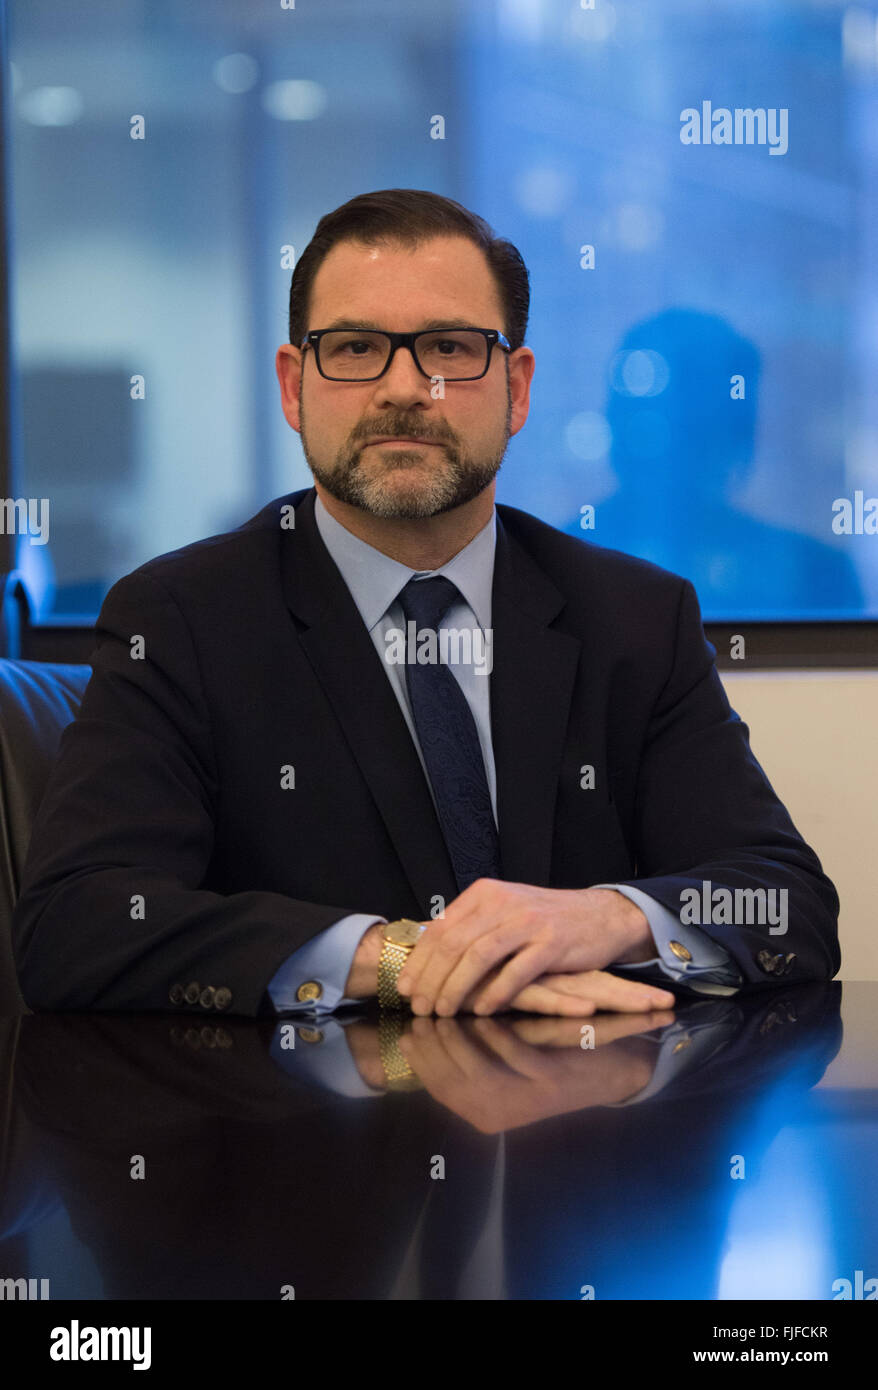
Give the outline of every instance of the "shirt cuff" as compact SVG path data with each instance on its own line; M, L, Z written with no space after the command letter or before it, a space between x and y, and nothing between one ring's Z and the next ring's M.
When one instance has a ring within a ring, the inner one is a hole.
M659 1049L652 1077L645 1087L624 1101L607 1104L607 1108L618 1108L638 1104L658 1094L696 1068L707 1064L716 1053L734 1039L738 1031L737 1023L721 1016L716 1022L693 1023L691 1011L683 1021L676 1021L657 1032L640 1034L639 1038L655 1041ZM711 1009L711 1004L705 1001L688 1008Z
M628 970L659 969L666 976L676 982L696 988L703 984L734 988L741 984L740 972L730 954L699 927L682 924L677 916L640 889L627 885L599 884L593 886L615 890L636 904L646 915L658 952L657 956L647 961L612 965L613 970ZM683 955L671 949L671 941Z
M350 1098L357 1098L384 1095L384 1090L370 1085L360 1075L345 1036L346 1026L358 1016L347 1015L342 1021L328 1016L319 1018L319 1027L277 1023L270 1048L270 1055L279 1067L299 1081Z
M344 996L344 987L359 943L366 930L376 922L387 922L384 917L359 913L348 915L322 931L290 955L278 969L268 985L268 993L277 1012L301 1014L316 1014L331 1013L340 1007L361 1002ZM299 1000L298 990L306 984L319 989L318 997Z

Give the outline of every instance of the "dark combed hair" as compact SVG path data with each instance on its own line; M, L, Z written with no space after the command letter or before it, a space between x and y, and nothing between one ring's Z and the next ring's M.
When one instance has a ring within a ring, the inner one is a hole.
M432 237L457 235L467 238L483 251L498 288L505 318L503 329L513 350L523 345L528 321L530 295L528 270L517 248L508 240L497 238L487 222L452 199L421 189L389 189L359 195L321 218L292 275L289 300L289 341L298 347L306 334L310 293L317 270L332 247L343 241L359 241L369 245L385 242L413 247Z

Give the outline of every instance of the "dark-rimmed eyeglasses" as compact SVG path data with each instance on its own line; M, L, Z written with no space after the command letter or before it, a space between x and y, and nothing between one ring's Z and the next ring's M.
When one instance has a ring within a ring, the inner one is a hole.
M493 347L498 346L505 351L511 351L510 343L499 330L465 327L422 331L410 333L396 333L374 330L345 329L315 330L307 333L301 344L302 349L313 347L317 369L325 379L337 381L376 381L386 372L397 349L404 346L409 350L419 371L427 378L448 381L478 380L487 373Z

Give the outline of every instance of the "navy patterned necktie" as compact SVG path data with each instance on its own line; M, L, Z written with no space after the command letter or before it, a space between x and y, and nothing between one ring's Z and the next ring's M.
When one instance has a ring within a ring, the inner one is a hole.
M407 642L406 679L413 720L437 806L441 828L448 847L459 891L463 890L479 877L500 878L499 842L476 724L466 697L449 667L441 662L418 664L413 648ZM435 633L438 641L441 618L461 593L450 579L440 576L409 580L398 596L407 622L415 621L417 631L428 629Z

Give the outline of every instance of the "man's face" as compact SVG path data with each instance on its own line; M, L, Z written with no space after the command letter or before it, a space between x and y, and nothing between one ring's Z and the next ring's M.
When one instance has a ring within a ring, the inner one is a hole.
M317 370L313 349L283 348L278 357L285 414L290 424L300 431L306 460L317 482L333 497L381 518L424 518L453 509L474 498L494 481L510 437L525 421L532 356L527 348L510 355L495 346L486 376L475 381L444 382L445 399L432 399L430 379L421 374L407 349L399 348L383 377L371 382L335 382L324 379ZM463 237L437 237L412 248L392 243L376 246L347 241L334 246L320 266L312 287L308 329L323 329L337 325L381 328L387 331L414 331L439 322L505 330L502 306L488 263L479 248ZM369 442L377 435L406 442Z

